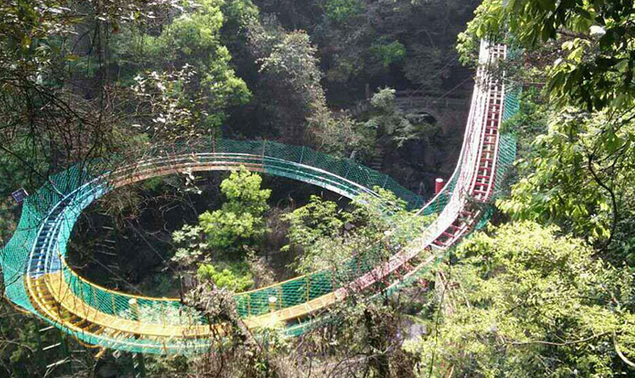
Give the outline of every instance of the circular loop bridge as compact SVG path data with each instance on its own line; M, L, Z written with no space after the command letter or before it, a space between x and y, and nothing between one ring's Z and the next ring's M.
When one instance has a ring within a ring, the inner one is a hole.
M202 352L209 347L211 335L218 332L222 325L208 323L200 313L181 304L179 299L142 297L106 289L85 280L75 273L65 262L66 249L73 227L82 211L94 201L114 189L153 177L188 172L230 170L243 166L249 170L288 178L319 186L349 198L363 194L376 195L376 187L390 190L421 214L438 214L435 220L400 250L384 262L364 260L353 256L338 272L322 270L267 287L235 294L236 307L248 327L257 328L280 322L286 323L288 334L297 334L311 326L321 310L343 299L353 291L362 291L381 282L393 290L412 282L417 275L436 261L461 238L487 221L487 212L473 202L490 203L515 155L515 138L498 132L503 121L518 111L517 90L506 88L503 79L488 75L487 65L505 58L507 50L504 45L492 45L482 42L479 67L461 153L455 171L441 192L427 202L385 175L344 159L336 159L303 147L295 147L264 141L201 140L188 144L154 147L135 162L117 168L96 170L95 165L79 164L50 178L50 182L25 201L17 231L2 251L1 260L7 298L25 310L38 316L67 333L87 343L101 347L137 352L162 354Z

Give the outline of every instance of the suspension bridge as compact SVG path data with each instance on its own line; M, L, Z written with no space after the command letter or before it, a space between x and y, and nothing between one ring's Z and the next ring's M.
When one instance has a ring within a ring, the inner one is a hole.
M462 149L455 171L442 190L427 202L387 176L344 159L336 159L307 148L262 141L199 140L189 143L153 147L131 164L105 169L106 164L79 164L50 178L48 183L24 201L21 218L15 233L2 251L1 260L6 297L16 305L87 344L136 353L173 354L199 353L209 348L211 335L219 333L223 325L209 323L205 317L176 298L152 298L106 289L83 279L65 261L67 246L74 225L85 208L114 189L150 178L186 172L232 170L242 166L252 171L289 178L319 186L349 198L354 198L361 194L376 195L376 187L388 189L407 202L409 208L426 215L437 214L436 218L386 261L374 261L353 257L337 271L326 269L252 291L235 294L236 308L248 327L255 329L277 323L285 324L287 334L296 335L311 327L322 311L356 291L363 291L381 283L392 291L414 282L418 275L440 258L465 235L487 222L487 205L494 198L506 171L515 157L516 146L514 136L500 133L501 124L518 110L518 90L505 83L504 79L489 74L488 66L506 58L507 46L482 42L476 79Z

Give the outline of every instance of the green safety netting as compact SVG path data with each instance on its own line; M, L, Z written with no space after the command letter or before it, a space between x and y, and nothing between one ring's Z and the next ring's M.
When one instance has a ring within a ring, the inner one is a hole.
M490 202L476 226L474 230L480 230L488 223L493 213L493 208L490 204L502 193L504 180L516 157L517 146L516 137L512 132L501 134L500 139L494 193ZM421 276L428 272L437 265L445 260L451 249L449 249L435 257L432 263L423 266L404 279L399 279L385 291L385 295L390 295L420 282ZM439 196L425 206L423 213L428 214L441 211L448 201L453 191L460 169L459 165ZM518 113L521 88L512 86L505 93L504 111L502 119L503 123L507 121ZM286 330L286 334L290 336L298 336L314 328L321 326L332 320L327 316L316 318L290 326Z
M390 177L346 159L338 159L306 148L265 141L239 141L210 139L189 143L178 143L168 146L154 146L138 158L143 161L151 161L150 168L162 165L174 166L174 155L185 155L185 160L193 159L203 164L212 164L216 161L229 161L239 164L260 164L265 172L322 186L352 198L363 193L374 193L371 188L378 186L394 192L408 203L409 208L418 208L424 203L422 198L404 188ZM59 251L62 257L66 252L66 244L75 223L84 208L109 190L108 181L98 178L121 164L122 159L111 159L107 161L94 161L89 164L78 164L65 171L50 177L49 182L25 200L20 221L15 234L2 251L1 260L5 285L5 295L14 303L29 311L40 315L31 303L24 284L24 275L36 269L36 265L28 266L30 254L35 253L36 244L46 248ZM87 304L105 313L125 318L140 316L147 322L181 325L202 322L200 316L174 300L138 298L140 314L133 314L129 307L129 299L136 297L103 289L82 279L60 261L51 260L47 264L61 270L71 290ZM279 306L286 307L326 294L332 290L333 283L328 273L321 272L273 287L237 296L237 305L240 313L246 316L261 314L268 311L267 300L274 293L280 297ZM107 345L118 341L83 333L70 332L86 342ZM45 228L55 231L56 238L39 236ZM133 343L128 340L127 345L137 345L144 342L137 340ZM134 172L142 172L144 167L134 166Z
M134 173L163 166L172 168L176 164L174 156L181 156L181 160L207 165L227 161L237 164L260 164L266 173L290 178L321 186L352 198L363 193L373 193L374 186L390 190L406 201L410 209L423 208L422 213L427 215L440 212L444 208L453 192L460 166L440 194L425 207L423 198L404 188L390 177L346 159L338 159L306 148L265 141L241 141L208 139L189 143L178 143L168 146L153 146L138 157L139 161L150 162L147 166L133 166ZM76 165L65 171L51 177L48 183L25 200L16 233L2 251L1 260L5 285L5 295L15 304L50 321L33 307L24 284L24 275L38 270L38 266L29 266L29 255L35 252L36 243L50 250L58 250L63 258L66 251L66 244L76 221L85 207L109 191L107 172L113 172L115 167L121 165L122 158ZM82 279L59 260L46 261L53 270L61 270L66 281L74 294L90 306L104 313L148 323L174 325L204 324L205 320L192 309L183 306L177 301L158 298L144 298L106 290ZM264 314L271 310L269 298L275 295L277 309L293 306L324 295L367 272L376 264L377 255L365 254L364 260L353 258L336 271L323 270L251 292L236 294L236 306L240 314L247 317ZM69 330L62 324L54 325L88 343L134 352L157 353L196 352L209 345L205 340L173 340L167 343L150 340L107 336ZM515 156L515 139L510 135L501 135L495 190L499 190L505 173ZM518 90L511 90L505 95L504 121L518 110ZM288 328L288 334L295 334L315 323L308 322ZM390 290L396 290L415 281L417 275L412 276ZM139 311L131 311L128 303L132 297L138 300ZM47 228L55 231L41 240L40 232ZM478 227L488 220L486 215Z

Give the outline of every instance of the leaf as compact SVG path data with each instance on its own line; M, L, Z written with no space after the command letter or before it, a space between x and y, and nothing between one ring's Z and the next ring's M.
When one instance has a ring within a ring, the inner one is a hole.
M583 17L588 20L593 20L594 18L589 11L581 7L577 7L576 10L577 13L582 17Z
M21 41L21 46L23 50L26 50L30 48L32 40L31 39L28 35L24 35Z
M629 59L627 58L625 58L621 60L616 64L615 65L615 69L620 72L626 72L628 69L629 63Z
M555 94L559 92L561 90L565 80L565 73L562 71L560 71L554 75L549 82L548 87L548 91L551 93Z
M616 150L623 146L624 142L624 141L615 134L611 132L608 136L605 143L605 146L609 154L613 154Z

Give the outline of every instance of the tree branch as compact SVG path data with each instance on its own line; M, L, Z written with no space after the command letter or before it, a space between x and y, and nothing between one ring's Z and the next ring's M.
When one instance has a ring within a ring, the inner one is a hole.
M613 210L612 222L610 236L606 242L606 246L610 245L615 234L618 222L619 216L616 194L609 186L602 182L595 171L593 167L593 158L592 154L587 156L588 163L588 167L591 173L594 180L597 184L608 192L610 196Z
M523 342L516 342L506 343L509 345L513 345L517 346L526 345L537 344L553 346L565 346L577 344L587 342L594 339L604 336L611 332L604 332L599 334L591 336L590 337L578 340L562 342L563 343L552 342L539 340Z
M615 333L613 333L613 342L614 348L617 354L620 358L629 368L634 369L635 369L635 363L634 363L627 358L626 357L622 352L617 341L617 338Z

